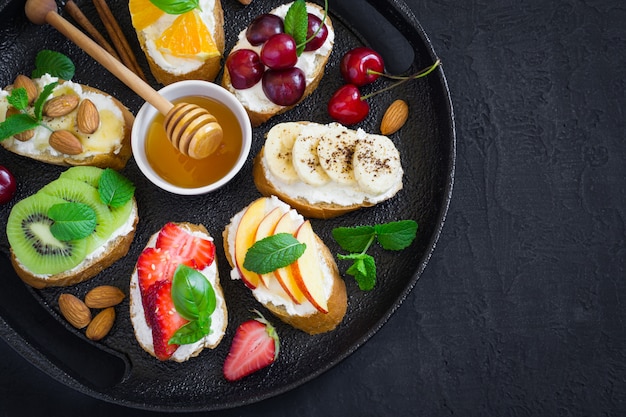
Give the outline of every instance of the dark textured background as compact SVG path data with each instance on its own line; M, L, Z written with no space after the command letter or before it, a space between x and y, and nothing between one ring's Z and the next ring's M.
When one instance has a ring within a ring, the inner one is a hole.
M320 377L288 393L245 407L206 415L233 416L417 416L588 416L618 416L626 413L626 315L624 307L626 268L626 147L625 143L626 7L623 1L489 1L408 0L444 64L456 112L458 149L456 181L449 215L435 253L414 290L381 331L350 357ZM46 415L51 416L151 416L160 414L128 410L76 393L44 375L0 341L0 416Z

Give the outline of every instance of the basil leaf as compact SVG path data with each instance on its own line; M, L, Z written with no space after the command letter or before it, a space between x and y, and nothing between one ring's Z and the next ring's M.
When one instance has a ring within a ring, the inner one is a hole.
M357 259L354 263L346 272L348 275L353 275L360 289L366 291L373 289L376 283L376 267L374 258L369 255L363 255Z
M61 241L69 241L82 239L92 234L96 228L97 220L95 210L88 205L81 203L60 203L50 207L47 214L54 222L50 227L50 231L55 238Z
M133 198L135 187L131 181L116 171L110 168L106 168L103 172L99 180L98 187L98 191L102 202L114 208L121 207Z
M210 318L203 322L196 320L191 321L177 330L172 337L168 340L168 344L175 344L179 345L195 343L208 334L210 329Z
M49 84L45 85L42 91L39 95L35 101L34 105L34 109L35 115L36 120L41 121L43 118L43 106L49 95L51 94L58 84L56 81Z
M177 15L185 13L197 8L199 9L199 0L150 0L152 4L166 13L174 15Z
M375 235L375 228L372 226L357 226L355 227L340 227L332 229L332 236L343 249L349 252L361 252L367 249Z
M26 89L23 87L19 87L21 88L16 88L12 90L10 95L6 97L8 103L19 110L25 110L28 105L28 97Z
M8 138L12 136L26 131L38 127L39 123L31 116L27 114L19 113L9 117L4 121L0 123L0 141Z
M214 290L211 284L202 273L181 263L176 269L172 284L172 298L177 312L184 318L188 320L196 320L202 317L209 317L215 309L216 305L216 298Z
M404 220L402 221L392 222L375 226L378 241L383 248L387 250L401 250L406 248L412 243L416 236L418 225L414 220Z
M308 15L306 7L306 2L303 0L296 0L289 8L285 16L284 23L285 32L294 38L297 48L296 52L299 57L306 46L306 38L308 27Z
M262 274L268 273L291 264L299 258L304 252L306 248L306 244L300 242L292 235L288 233L280 233L267 237L256 242L247 252L245 257L243 266L250 271Z
M46 74L65 80L71 80L75 73L75 66L71 60L63 54L55 51L47 50L41 50L37 55L35 59L35 69L30 76L33 78L39 78Z

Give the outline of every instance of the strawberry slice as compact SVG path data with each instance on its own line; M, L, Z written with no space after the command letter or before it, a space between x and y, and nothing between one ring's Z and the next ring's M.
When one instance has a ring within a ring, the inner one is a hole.
M168 344L169 339L174 335L177 330L188 322L188 321L180 316L175 309L171 294L172 282L167 280L162 280L155 283L148 288L145 299L147 321L151 328L152 332L154 351L157 358L163 361L168 360L178 347L176 344Z
M163 226L157 238L155 247L168 250L179 259L178 263L183 263L198 270L202 270L213 262L215 255L215 246L212 241L190 234L175 224L170 222Z
M169 251L158 248L154 248L150 247L145 249L138 258L137 266L138 280L142 296L146 293L147 289L157 281L166 280L171 281L178 264L172 261L172 257Z
M268 366L274 362L278 355L280 345L278 336L273 326L258 312L259 317L242 323L237 329L231 345L230 350L224 364L223 373L227 380L232 381L237 380Z

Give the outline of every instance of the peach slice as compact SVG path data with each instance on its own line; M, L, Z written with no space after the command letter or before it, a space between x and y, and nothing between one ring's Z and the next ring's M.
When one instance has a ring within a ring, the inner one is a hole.
M298 286L308 301L310 301L317 310L323 313L328 313L328 300L324 293L324 281L323 272L321 268L321 260L319 256L316 236L311 226L310 221L306 220L298 229L295 236L299 241L306 244L306 249L302 256L291 265L293 276Z
M235 254L235 264L244 282L249 288L253 289L257 287L261 281L261 277L258 273L247 270L243 265L248 249L255 243L256 233L259 225L266 215L266 208L267 198L260 198L250 204L242 216L236 231L234 250Z
M255 237L254 241L256 242L261 240L273 234L276 226L283 214L281 210L278 207L271 210L261 221L256 231ZM266 274L260 274L261 281L268 287L269 285L269 280L275 278L271 272Z
M274 275L277 279L283 289L296 304L300 304L307 299L298 285L295 277L293 273L292 265L274 270ZM274 234L283 233L287 233L295 235L301 224L297 216L294 216L295 211L293 209L282 215L274 230Z

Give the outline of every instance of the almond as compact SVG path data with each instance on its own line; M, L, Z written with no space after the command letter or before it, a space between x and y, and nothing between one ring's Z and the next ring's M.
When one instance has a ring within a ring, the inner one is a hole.
M409 113L408 104L404 101L399 99L393 102L386 111L382 119L380 128L382 135L389 135L396 132L404 125L408 118L408 111Z
M60 311L64 318L73 326L78 329L82 329L90 323L91 319L91 312L84 302L72 294L64 293L59 296L58 301Z
M78 105L80 100L78 96L74 94L64 94L53 98L49 100L44 104L43 111L44 115L52 118L65 116L74 110Z
M22 142L30 140L34 135L34 129L30 129L23 132L13 135L14 138ZM13 107L8 107L6 113L5 118L7 118L13 115L21 113L20 112L17 108Z
M71 155L76 155L82 153L83 149L82 144L78 138L74 134L69 131L65 130L57 130L50 135L49 139L49 143L51 147L60 152L64 154Z
M26 91L28 99L28 105L32 104L38 95L38 90L36 84L27 76L21 74L16 77L13 84L14 88L24 88Z
M86 134L91 134L95 132L98 128L100 124L100 116L97 108L93 102L88 99L83 99L78 107L77 114L77 126L79 131Z
M88 307L100 309L114 306L120 303L125 297L124 292L115 286L103 285L94 288L87 293L85 297L85 303Z
M114 323L116 314L113 307L110 307L103 310L95 316L88 326L86 330L86 337L93 341L97 341L102 339L108 334L112 327Z

